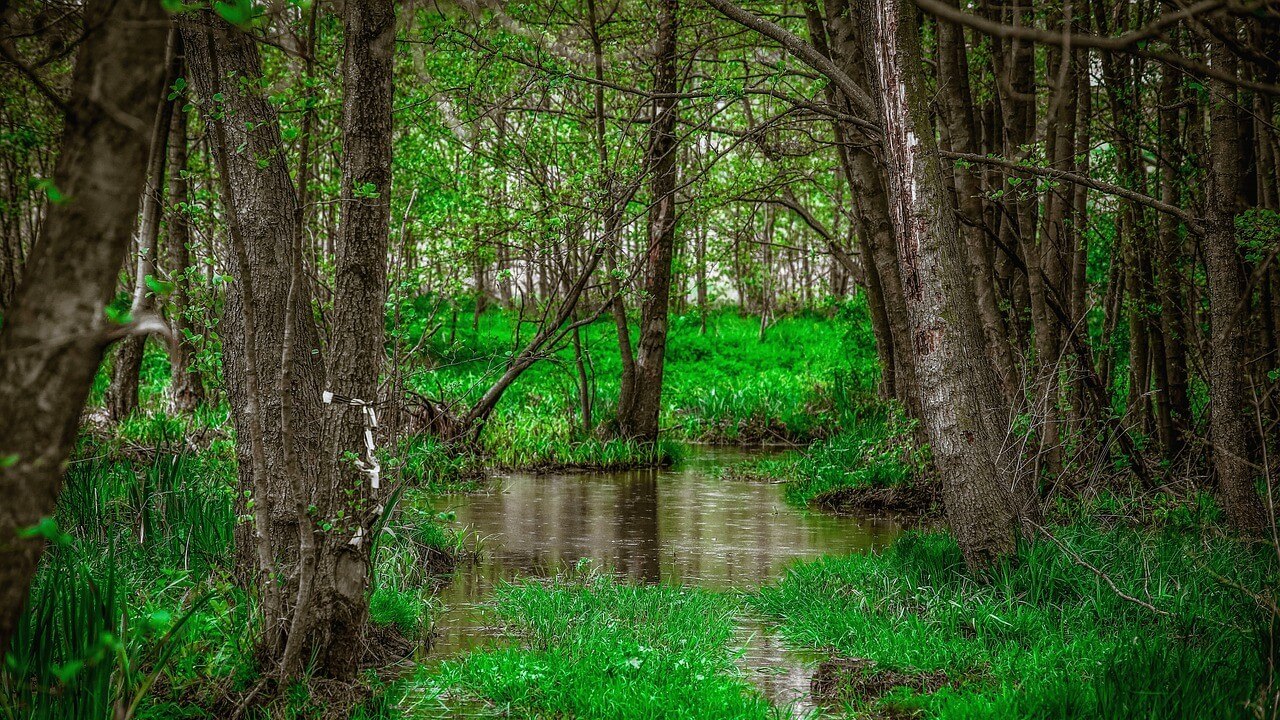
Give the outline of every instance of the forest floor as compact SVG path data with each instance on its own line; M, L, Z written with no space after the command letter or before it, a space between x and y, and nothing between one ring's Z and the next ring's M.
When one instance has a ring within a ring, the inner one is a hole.
M436 500L484 487L486 472L567 468L598 471L682 459L689 443L772 444L796 448L724 466L716 483L772 484L795 513L937 512L924 472L928 452L913 446L911 426L874 399L875 361L863 310L854 305L821 315L780 319L760 339L758 320L725 312L708 317L705 335L696 317L673 317L660 459L628 443L590 440L582 427L576 365L569 351L532 369L503 399L474 456L454 457L421 438L405 442L392 454L407 491L379 546L370 612L376 638L405 658L388 666L385 655L361 675L361 701L343 715L364 720L477 714L522 717L781 717L812 703L815 712L864 717L1259 717L1266 712L1253 704L1272 680L1276 548L1229 538L1210 496L1193 488L1131 500L1103 491L1051 507L1044 535L1023 547L1018 560L977 578L965 569L955 543L930 520L878 552L826 552L739 587L652 584L607 567L578 567L497 584L480 609L499 634L438 663L420 651L448 613L442 589L486 551L486 539ZM114 704L136 705L137 718L222 717L258 680L251 644L252 605L231 576L235 504L235 453L225 409L203 409L193 418L175 418L160 410L168 370L161 352L148 353L143 412L113 427L90 426L70 467L55 521L34 529L50 541L23 625L0 675L0 718L107 718ZM410 385L431 398L465 398L481 393L516 330L511 315L491 312L424 342L432 361L408 368ZM809 698L792 708L772 701L744 665L743 626L761 627L804 659ZM616 400L617 349L610 325L601 322L585 331L597 424ZM335 707L317 688L298 683L272 712L290 718L332 718Z

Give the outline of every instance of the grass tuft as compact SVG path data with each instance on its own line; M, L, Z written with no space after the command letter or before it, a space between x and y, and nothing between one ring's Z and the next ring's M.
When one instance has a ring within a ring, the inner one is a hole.
M515 716L618 718L775 718L778 713L741 674L734 661L733 621L739 602L732 597L681 587L627 585L601 575L575 579L560 579L548 584L530 581L502 587L495 597L492 611L507 635L517 642L475 651L459 661L444 662L432 680L440 689Z
M978 579L966 571L955 540L942 533L909 533L881 555L830 557L794 567L780 583L757 592L748 602L778 625L782 635L795 645L827 651L838 657L865 659L879 669L907 674L942 673L950 681L931 695L902 688L875 703L883 711L921 711L938 718L1048 718L1055 717L1170 718L1251 717L1248 707L1265 676L1262 658L1267 618L1231 584L1261 590L1274 575L1275 563L1263 550L1219 537L1212 540L1144 530L1077 525L1053 530L1058 538L1075 555L1105 572L1129 595L1159 608L1163 615L1120 597L1096 574L1047 539L1025 546L1019 560Z

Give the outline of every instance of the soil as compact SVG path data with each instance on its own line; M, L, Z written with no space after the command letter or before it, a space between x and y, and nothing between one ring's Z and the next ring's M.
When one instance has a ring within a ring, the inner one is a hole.
M861 658L847 658L836 656L819 663L811 682L811 692L815 702L829 708L841 708L851 703L871 705L897 688L909 688L921 694L933 693L945 686L954 684L943 671L913 672L879 668L873 661ZM912 713L901 708L889 706L874 709L872 717L883 718L912 717Z
M813 502L819 508L838 515L862 515L880 513L915 515L927 517L942 516L941 500L935 484L929 483L920 483L897 487L872 487L844 488L819 495Z

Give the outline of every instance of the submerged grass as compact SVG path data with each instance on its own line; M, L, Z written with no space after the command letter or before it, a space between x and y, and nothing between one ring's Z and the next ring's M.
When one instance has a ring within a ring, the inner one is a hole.
M779 714L741 674L734 661L733 622L739 603L734 597L681 587L628 585L605 576L589 575L584 578L558 580L547 583L528 581L501 587L493 600L492 612L512 642L474 651L460 660L444 662L435 672L422 678L446 704L481 701L492 710L511 717L668 718L771 718Z
M1047 539L1025 546L1019 560L978 579L966 570L954 540L942 533L909 533L881 555L830 557L794 567L781 582L750 596L750 605L775 623L789 642L847 659L866 659L863 675L912 679L940 672L946 679L934 692L921 692L906 681L881 698L859 697L856 682L842 699L847 710L894 716L918 713L941 718L1254 718L1252 703L1265 676L1264 650L1268 642L1268 619L1238 586L1264 592L1274 588L1275 551L1222 538L1127 527L1102 528L1079 524L1052 530L1062 546ZM1111 577L1124 593L1156 609L1123 598L1083 561Z

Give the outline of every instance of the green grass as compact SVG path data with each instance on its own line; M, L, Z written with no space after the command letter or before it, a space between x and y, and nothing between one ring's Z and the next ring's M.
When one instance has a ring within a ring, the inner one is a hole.
M791 504L800 507L815 505L840 507L846 497L865 490L888 489L910 492L927 482L928 453L917 447L913 436L914 424L887 408L869 408L847 417L838 433L801 450L791 451L779 456L746 461L727 470L726 475L731 478L785 483L784 496Z
M425 674L420 681L432 686L445 702L482 702L493 710L512 717L666 718L769 718L778 714L742 676L734 661L734 619L739 600L729 596L672 586L633 586L592 574L585 578L557 580L549 584L530 581L501 587L493 601L492 612L512 642L477 650L459 660L444 662L434 674Z
M710 315L704 336L695 316L672 316L667 348L661 426L669 440L720 443L806 442L833 435L851 408L867 403L876 379L874 345L864 336L865 307L859 299L820 313L778 319L761 343L758 319L723 310ZM482 438L482 447L500 466L554 466L615 467L668 461L668 450L653 451L593 438L582 427L577 376L572 351L566 348L528 370L504 395ZM424 395L461 404L473 403L502 368L503 359L513 350L517 328L526 340L535 329L510 312L491 310L482 315L476 331L465 320L452 332L446 327L424 345L420 370L410 373L409 384ZM582 330L592 379L593 425L608 425L616 405L621 368L613 322L603 319ZM405 341L415 345L421 323L405 322Z
M794 645L875 662L875 670L914 674L942 672L951 683L929 695L902 688L877 701L879 713L923 711L930 718L1252 718L1246 707L1265 678L1264 651L1268 641L1267 616L1235 584L1261 592L1274 590L1275 551L1216 537L1121 526L1106 529L1080 524L1053 529L1060 542L1112 579L1124 593L1158 608L1159 613L1122 598L1098 575L1047 539L1024 546L1020 560L977 580L966 571L954 540L942 533L910 533L881 555L830 557L794 567L781 582L750 597L751 606L777 624L784 637Z
M37 528L49 542L16 635L0 666L0 720L34 719L105 720L133 706L139 718L212 717L227 695L244 690L255 682L253 601L233 583L236 470L234 448L222 438L195 454L170 436L184 437L184 431L164 416L139 415L111 439L83 438L68 471L55 516ZM399 510L379 539L370 619L412 637L421 633L435 608L431 592L439 573L451 568L467 544L450 517L434 514L419 490L402 497Z

